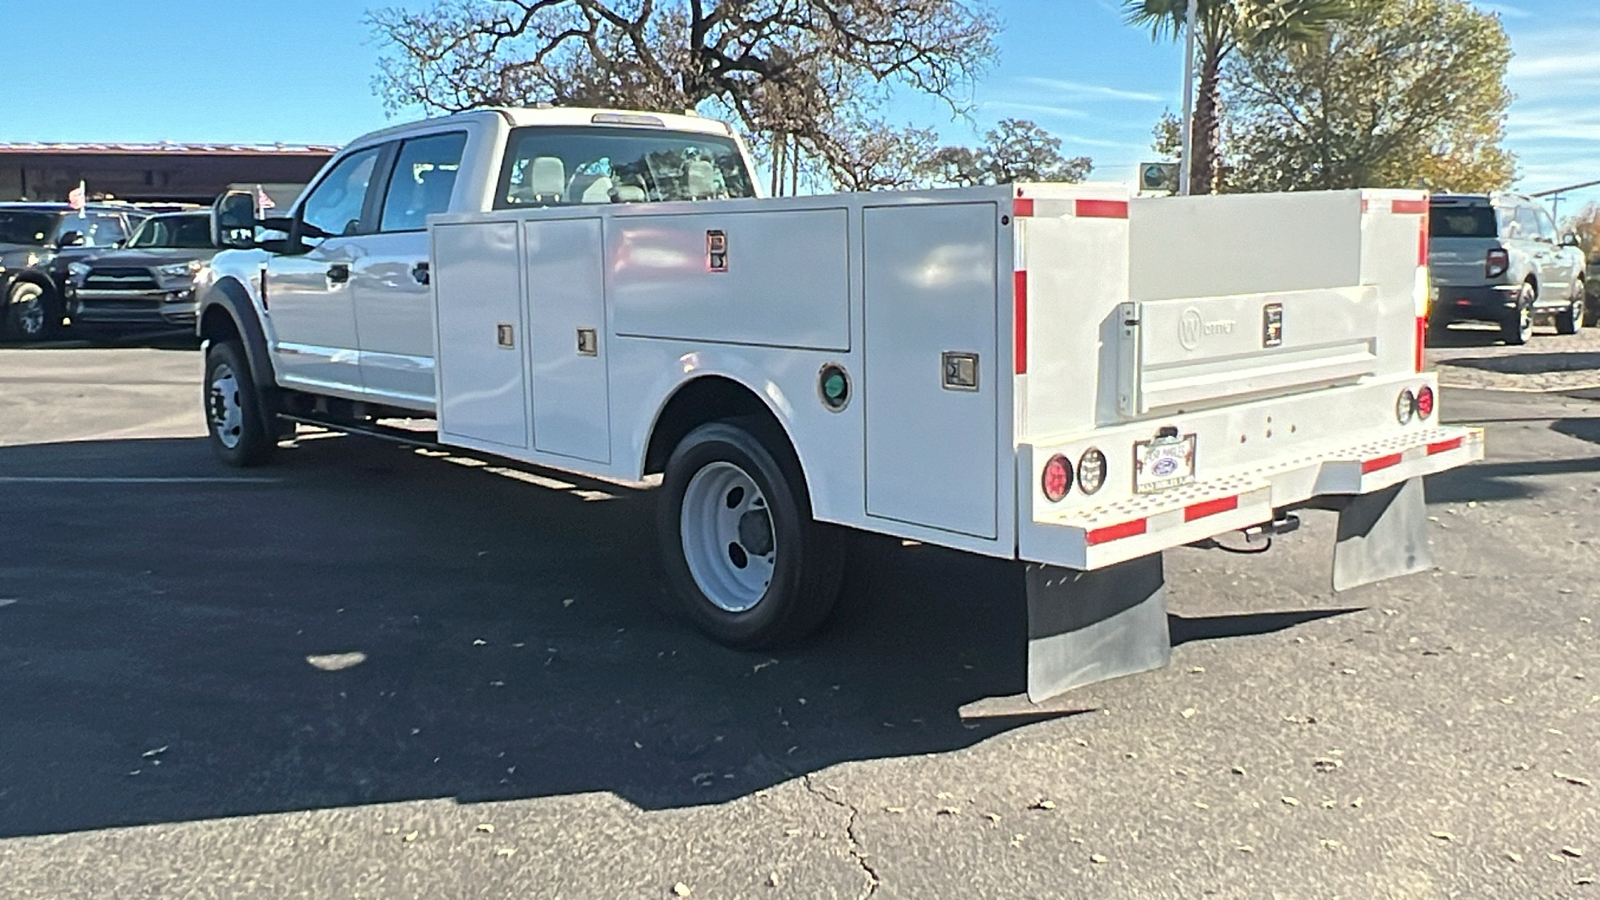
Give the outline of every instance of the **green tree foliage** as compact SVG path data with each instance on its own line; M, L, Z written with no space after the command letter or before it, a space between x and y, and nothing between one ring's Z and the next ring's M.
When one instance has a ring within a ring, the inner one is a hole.
M1233 53L1241 49L1259 50L1294 46L1319 36L1328 23L1349 14L1353 0L1198 0L1196 42L1198 77L1194 114L1193 159L1183 162L1189 166L1192 193L1209 193L1218 189L1221 155L1221 104L1223 67ZM1123 0L1123 10L1128 23L1149 28L1155 40L1182 38L1186 24L1188 0Z
M1089 157L1066 158L1061 151L1062 141L1029 120L1002 119L996 129L986 132L984 144L978 147L950 146L941 147L923 160L917 169L926 183L960 186L1003 184L1017 182L1080 182L1092 171L1093 163Z
M1258 191L1391 187L1425 188L1437 191L1482 191L1506 188L1514 178L1515 158L1501 146L1506 111L1512 99L1504 78L1512 50L1498 17L1480 12L1464 0L1353 0L1354 16L1330 25L1324 38L1312 43L1247 49L1227 70L1230 189Z

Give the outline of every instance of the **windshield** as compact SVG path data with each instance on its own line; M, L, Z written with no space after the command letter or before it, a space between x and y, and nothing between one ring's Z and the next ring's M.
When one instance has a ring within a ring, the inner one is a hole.
M512 133L495 208L624 202L651 202L754 197L755 192L736 142L728 138L644 128L564 128L537 126L518 129Z
M160 215L148 219L138 227L125 246L131 248L169 248L212 249L209 214L183 214L179 215Z
M8 211L0 210L0 243L42 246L46 244L55 226L57 217L53 214L33 211Z
M1495 210L1488 205L1466 206L1450 206L1434 205L1430 211L1430 236L1434 238L1494 238L1499 234Z

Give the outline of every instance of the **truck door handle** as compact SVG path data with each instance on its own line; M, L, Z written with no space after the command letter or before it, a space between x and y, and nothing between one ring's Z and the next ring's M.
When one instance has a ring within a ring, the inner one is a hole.
M348 282L350 275L350 270L348 264L341 263L337 263L330 266L327 271L327 276L330 282L334 284L342 284Z
M411 275L416 282L420 285L428 285L430 282L430 272L429 263L425 262L417 262L411 270Z

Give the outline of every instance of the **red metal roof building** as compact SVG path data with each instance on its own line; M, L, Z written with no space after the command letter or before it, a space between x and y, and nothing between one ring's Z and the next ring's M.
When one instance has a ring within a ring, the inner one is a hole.
M277 144L265 145L151 143L0 143L0 200L64 201L81 179L91 199L113 198L133 202L180 202L209 204L227 185L240 183L307 184L338 148L330 146Z

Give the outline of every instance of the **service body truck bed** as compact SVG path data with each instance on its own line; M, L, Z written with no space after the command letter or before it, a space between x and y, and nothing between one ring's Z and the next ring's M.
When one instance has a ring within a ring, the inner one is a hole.
M743 647L793 638L816 626L832 603L843 545L826 522L1018 561L1027 568L1031 697L1163 664L1169 656L1160 551L1238 530L1280 528L1296 507L1323 506L1341 510L1333 576L1341 590L1428 566L1420 476L1482 458L1482 432L1438 425L1436 380L1420 366L1427 284L1425 194L1393 191L1141 199L1116 186L1025 184L990 188L705 202L576 204L450 212L427 219L439 443L628 482L664 469L663 553L671 582L695 620L718 638Z

